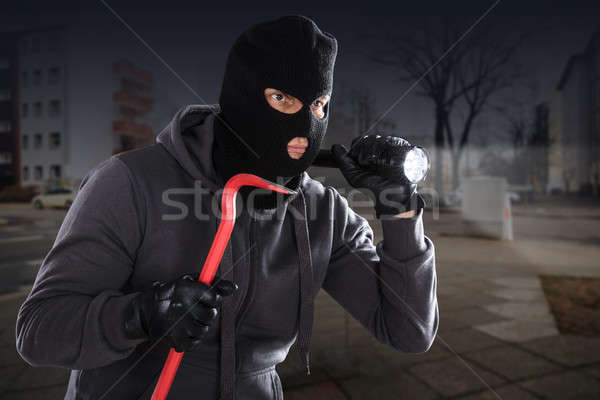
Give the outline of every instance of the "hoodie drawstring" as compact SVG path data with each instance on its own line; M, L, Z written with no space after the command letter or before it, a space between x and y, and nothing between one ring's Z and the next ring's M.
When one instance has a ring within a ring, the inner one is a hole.
M235 334L235 309L237 300L235 296L228 296L223 301L221 307L221 325L220 338L221 342L220 365L220 386L221 400L234 400L235 394L235 367L236 363ZM231 243L228 244L221 262L221 270L226 272L222 279L235 280Z
M301 212L301 219L294 218L295 235L299 258L300 292L300 301L298 337L297 337L299 353L302 361L306 367L307 375L310 375L310 368L309 349L312 331L314 308L314 301L312 293L313 281L313 268L307 218L306 201L302 190L299 190L297 195L294 200Z
M307 211L305 198L301 189L293 200L300 212L300 218L294 218L294 232L299 257L298 261L299 275L299 314L297 344L301 360L306 367L307 375L310 375L310 367L309 350L314 316L313 279L313 268L307 218ZM221 342L220 373L220 386L221 400L235 400L235 372L236 368L235 329L235 316L236 300L233 295L223 300L221 314L221 327L220 338ZM222 261L221 270L227 271L223 279L235 279L232 255L231 244L228 244Z

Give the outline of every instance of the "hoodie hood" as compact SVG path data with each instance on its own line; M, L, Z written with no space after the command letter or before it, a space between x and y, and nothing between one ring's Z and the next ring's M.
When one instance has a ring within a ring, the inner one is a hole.
M223 187L224 183L219 177L213 165L212 150L214 138L213 125L215 116L220 110L218 105L204 105L192 104L180 108L166 127L158 135L156 141L164 146L167 151L175 158L180 165L189 175L209 189L215 191Z

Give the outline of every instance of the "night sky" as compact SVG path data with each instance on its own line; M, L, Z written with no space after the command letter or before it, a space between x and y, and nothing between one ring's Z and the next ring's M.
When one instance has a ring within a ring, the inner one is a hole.
M340 47L335 76L335 91L343 86L367 88L376 100L376 109L384 111L411 83L400 81L392 71L366 60L365 53L369 46L364 33L375 33L383 27L408 30L425 17L459 17L465 21L465 30L495 2L491 1L449 1L392 2L297 2L297 6L290 6L290 2L258 3L252 2L243 6L228 2L169 1L156 4L152 2L107 0L108 4L209 104L217 101L226 56L230 46L241 31L253 23L290 14L302 14L314 19L320 27L336 36ZM535 91L528 96L513 95L526 103L524 107L533 107L536 103L548 100L570 55L583 51L591 35L600 25L600 2L562 1L519 1L503 0L485 18L508 33L523 31L534 32L517 55ZM124 44L151 64L161 88L159 95L175 107L185 104L201 102L150 53L100 1L76 2L4 2L0 19L2 30L20 29L86 20L109 29L122 31ZM423 136L431 135L431 107L415 90L394 108L388 117L396 122L400 131ZM501 125L486 129L489 135L500 135ZM512 102L510 93L500 101ZM475 28L471 34L478 34Z

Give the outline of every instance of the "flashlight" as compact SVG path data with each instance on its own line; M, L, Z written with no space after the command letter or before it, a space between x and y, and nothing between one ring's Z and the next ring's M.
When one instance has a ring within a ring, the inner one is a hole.
M401 171L404 179L412 184L416 184L423 181L425 179L430 168L430 161L427 153L425 149L420 146L403 146L399 149L403 150L398 155L400 158ZM313 162L312 166L331 168L338 168L337 164L331 153L331 151L326 149L321 149ZM381 171L383 175L387 175L386 171Z

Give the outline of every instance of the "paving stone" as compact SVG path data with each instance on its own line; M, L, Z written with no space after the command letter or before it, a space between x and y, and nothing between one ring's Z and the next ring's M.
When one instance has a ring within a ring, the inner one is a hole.
M544 322L550 322L554 323L554 319L548 307L548 303L545 300L541 301L515 302L507 302L485 305L483 307L484 309L507 318L527 321Z
M559 333L553 321L539 322L533 321L510 320L478 325L473 328L499 339L510 342L520 343L539 338L556 335Z
M489 294L493 296L511 301L538 301L545 300L545 295L541 289L533 288L506 288L502 289L491 290Z
M18 391L33 388L38 388L58 385L62 384L66 385L69 379L70 371L65 369L57 368L41 368L27 367L18 377L10 388L11 391Z
M424 400L438 398L437 394L431 389L413 377L407 374L398 374L393 376L381 377L372 377L364 378L362 377L339 381L339 384L352 400L373 400L371 399L384 400L413 399Z
M375 349L381 354L382 361L386 366L386 367L395 372L399 372L409 367L420 363L442 359L452 357L452 353L438 340L436 339L428 351L422 354L407 354L401 353L383 344Z
M503 383L504 379L493 373L484 370L467 360L462 361L456 357L452 358L420 364L410 368L409 371L445 396L454 396L474 391Z
M23 365L15 365L13 366L0 368L0 394L10 389L14 382L17 377L27 368Z
M465 358L476 362L491 370L511 380L523 379L561 370L561 367L554 364L541 358L528 353L513 346L505 345L470 353L464 355Z
M448 345L454 352L461 353L478 350L503 344L503 343L484 333L478 331L474 329L469 328L467 329L455 330L438 336L438 340L442 343Z
M2 366L21 365L25 365L25 363L18 353L17 353L15 344L9 344L4 346L0 347L0 359L2 363Z
M439 284L437 287L437 295L440 296L450 296L458 294L461 292L462 288L458 286L450 284Z
M16 342L15 331L14 326L9 326L11 327L4 330L0 333L0 346L15 346Z
M513 288L541 289L541 282L537 276L530 277L508 277L489 279L489 281L497 285L505 286Z
M36 389L17 392L12 392L4 393L1 397L0 395L0 400L33 400L31 399L40 400L63 400L65 396L66 392L66 386L56 386L40 389Z
M542 396L546 399L558 399L562 400L573 399L596 399L600 398L600 381L596 379L574 371L570 371L562 373L549 375L547 376L519 383L523 387Z
M573 335L557 335L549 337L522 343L522 346L535 353L540 354L557 362L570 366L577 366L579 365L600 362L600 338L596 338Z
M505 318L498 315L490 312L479 307L473 307L464 309L447 313L450 317L463 322L471 326L479 325L489 323L501 321L505 320Z
M372 375L376 376L386 373L386 365L383 361L384 357L373 348L359 349L333 348L327 351L321 351L313 355L315 361L328 377L339 379L345 379L359 375Z
M600 363L594 365L583 367L576 370L580 372L581 372L587 375L595 378L600 380Z
M492 390L487 389L476 393L461 397L458 398L461 400L496 400L500 399L511 400L533 400L537 399L537 397L515 385L509 385L507 386L499 387Z
M456 330L464 329L470 327L469 323L462 320L457 319L440 310L440 317L438 329L438 333L442 335Z
M329 381L314 385L285 391L284 392L285 400L344 400L348 398L344 394L334 382Z

